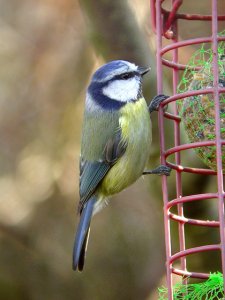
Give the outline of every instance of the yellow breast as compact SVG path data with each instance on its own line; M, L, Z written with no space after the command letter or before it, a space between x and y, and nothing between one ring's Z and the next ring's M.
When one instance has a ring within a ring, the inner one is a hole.
M141 175L143 171L147 161L149 157L150 146L151 140L151 124L150 117L147 105L145 100L146 99L142 98L135 102L131 102L125 105L121 110L121 115L119 121L120 126L122 133L122 139L126 142L127 146L126 150L124 154L110 170L107 174L102 183L100 189L101 193L105 196L109 196L119 192L131 184L138 179Z

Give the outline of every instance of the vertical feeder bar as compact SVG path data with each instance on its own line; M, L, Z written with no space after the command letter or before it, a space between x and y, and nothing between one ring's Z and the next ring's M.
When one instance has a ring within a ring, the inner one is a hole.
M169 211L167 207L168 203L168 195L167 180L166 176L162 176L162 189L163 193L164 211L164 226L165 236L166 258L166 269L167 275L166 273L168 291L168 295L172 295L168 300L173 300L172 291L172 267L170 263L171 251L171 245L170 224ZM156 55L157 63L157 93L162 95L163 88L162 59L160 51L162 47L162 24L161 5L161 1L156 1L156 7L154 2L151 7L155 6L155 16L152 17L156 20L155 27L156 25L157 51ZM164 131L164 125L163 108L159 106L159 112L158 117L159 127ZM160 134L160 146L161 152L165 152L165 143L164 134ZM166 162L165 155L161 155L161 164L165 166Z
M222 145L221 134L220 115L220 111L219 88L219 79L218 56L218 25L217 0L212 0L212 39L213 61L213 95L215 103L215 115L216 145L217 167L217 175L218 197L218 204L220 228L221 253L222 267L222 272L225 277L225 225L224 202L224 189L223 178L222 155ZM225 279L224 281L224 292L225 290Z
M184 251L185 249L185 224L182 222L178 222L179 241L179 245L180 251ZM174 123L174 139L175 147L179 146L181 144L180 137L180 120L176 120ZM176 172L176 190L177 198L181 197L182 195L182 175L181 173L178 169ZM177 88L179 81L179 73L178 75L179 70L177 68L173 68L173 94L175 95L177 92ZM178 20L174 19L172 24L172 28L173 36L172 41L175 45L178 41L177 37L178 35L178 30L177 21ZM173 63L178 64L178 49L176 46L173 50ZM181 203L177 205L178 215L179 216L183 217L184 215L183 203ZM186 272L186 257L184 256L182 257L181 258L181 269ZM176 152L175 155L175 161L177 165L181 164L180 152ZM178 115L177 107L176 102L172 102L173 107L173 111L174 115ZM184 284L188 282L185 276L184 278L182 278ZM176 0L173 0L173 6ZM174 17L175 19L175 15L173 15Z

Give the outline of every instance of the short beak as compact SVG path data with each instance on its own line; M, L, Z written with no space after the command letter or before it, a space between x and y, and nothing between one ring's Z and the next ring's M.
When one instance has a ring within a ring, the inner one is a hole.
M137 70L141 76L142 76L149 72L151 68L149 67L138 67Z

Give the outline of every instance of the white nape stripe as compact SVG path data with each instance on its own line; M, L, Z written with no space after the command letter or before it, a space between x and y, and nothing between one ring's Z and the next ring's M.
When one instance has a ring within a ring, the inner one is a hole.
M92 112L98 111L100 107L88 92L87 91L86 100L86 105L85 103L86 109L87 111Z
M123 102L128 102L128 101L137 99L138 94L141 82L135 77L129 79L125 80L115 80L111 82L105 87L103 89L103 94L108 97L115 100Z

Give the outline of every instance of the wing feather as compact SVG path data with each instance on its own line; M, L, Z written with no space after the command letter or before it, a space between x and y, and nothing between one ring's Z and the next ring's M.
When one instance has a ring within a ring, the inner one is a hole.
M80 201L78 209L80 213L81 212L85 204L91 196L96 190L98 186L105 176L110 169L124 153L126 149L126 143L122 141L121 136L121 132L117 131L113 138L108 139L104 148L102 152L103 154L103 159L100 161L90 161L86 160L81 156L80 163Z
M92 195L100 181L102 180L110 168L109 164L105 162L95 162L85 161L84 167L81 171L80 178L80 201L83 203Z

